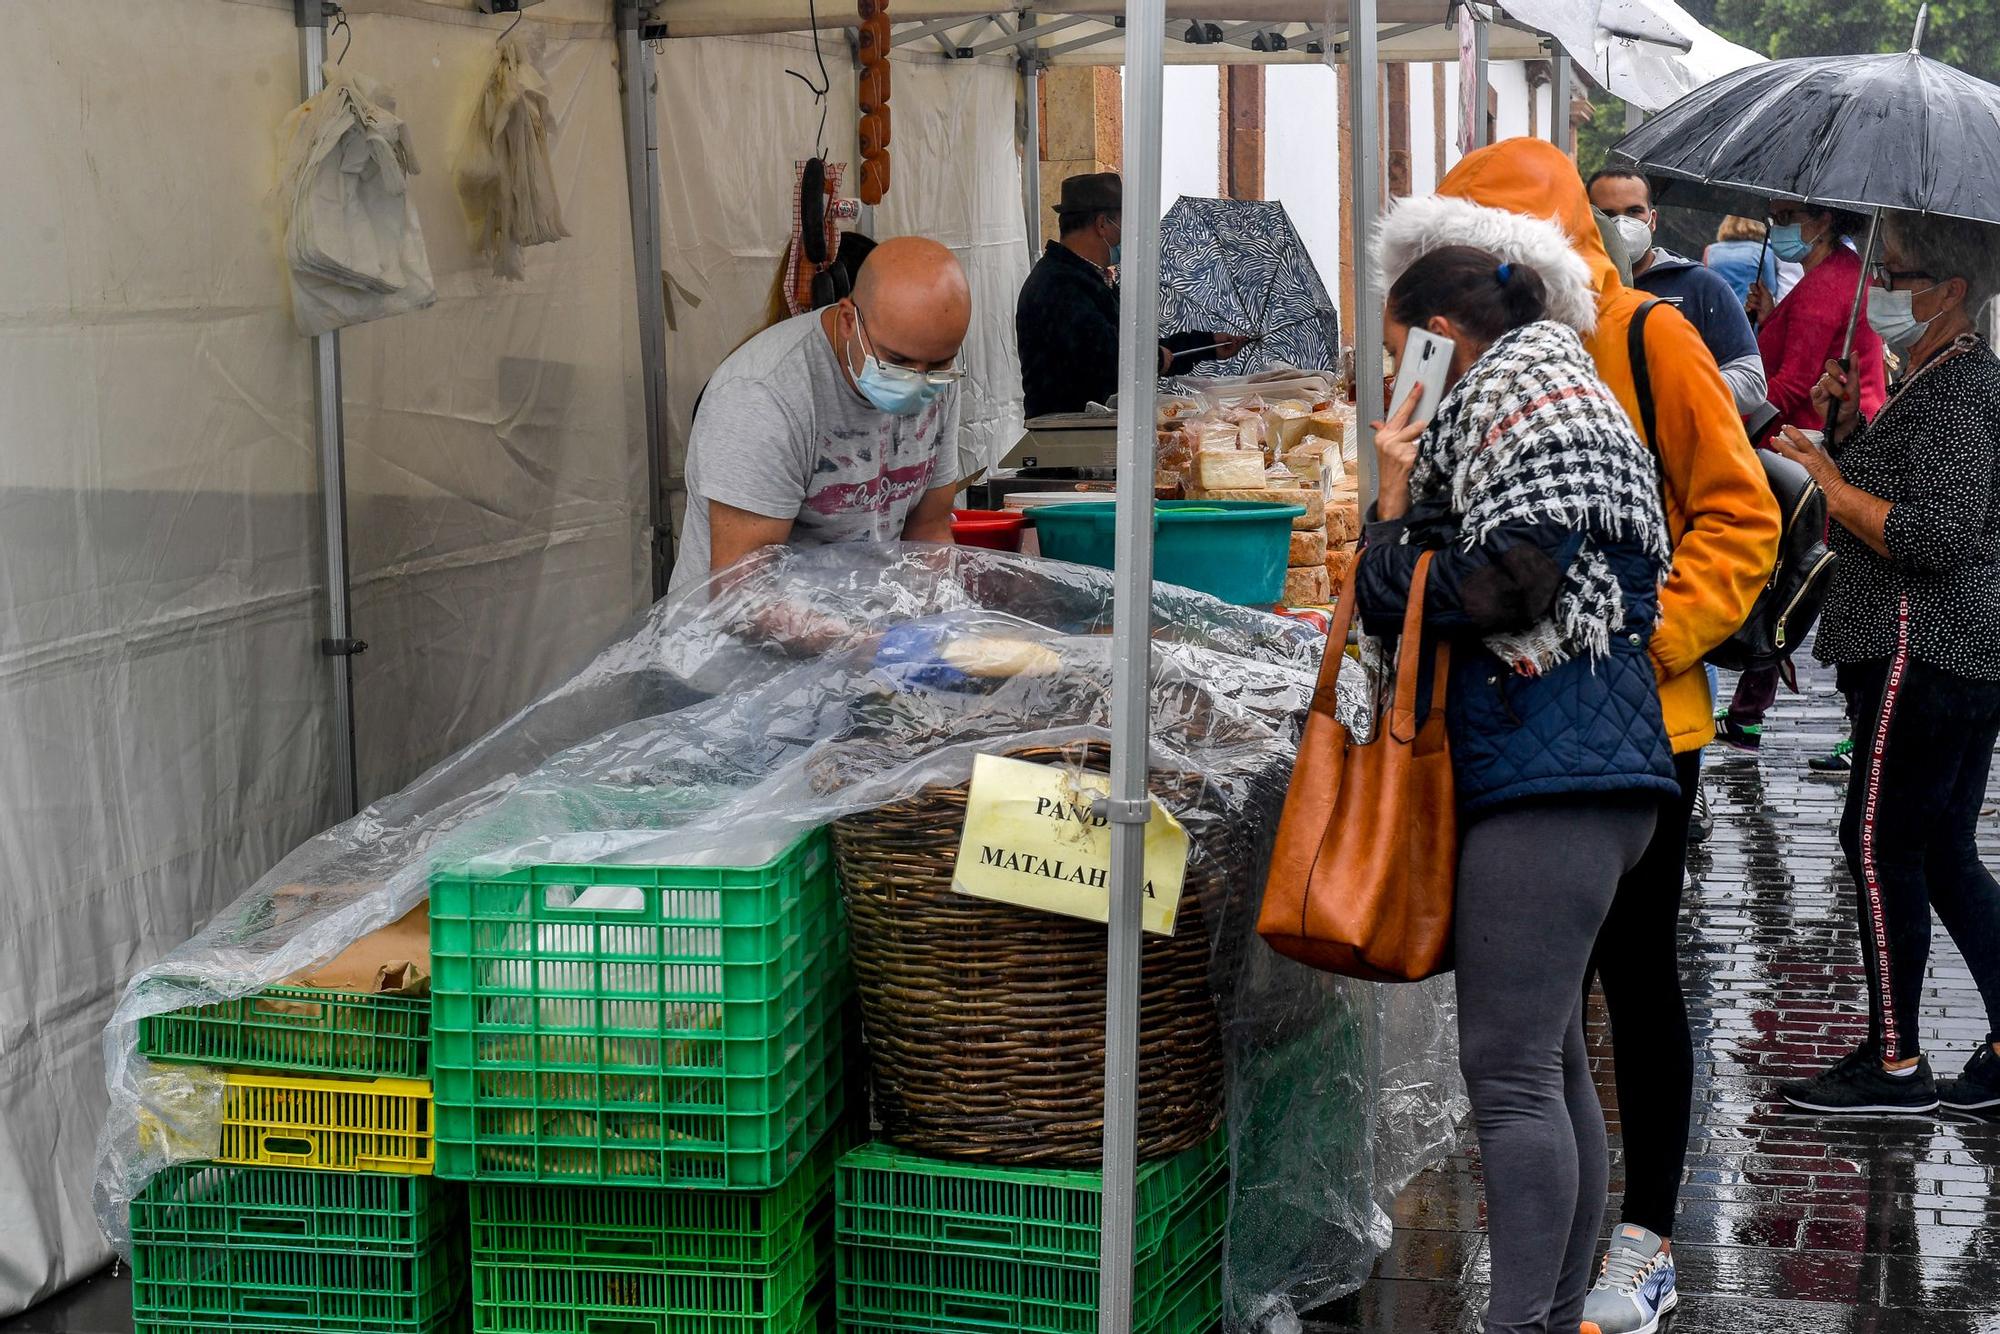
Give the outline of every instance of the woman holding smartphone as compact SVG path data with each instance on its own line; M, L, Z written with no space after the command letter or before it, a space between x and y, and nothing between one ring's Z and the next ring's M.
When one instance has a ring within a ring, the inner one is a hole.
M1581 1322L1609 1175L1604 1124L1585 1053L1582 999L1591 952L1620 880L1648 846L1661 802L1679 793L1648 652L1670 549L1654 463L1572 327L1547 319L1543 276L1472 246L1449 246L1424 255L1395 282L1387 302L1385 340L1400 361L1444 358L1443 397L1426 423L1412 393L1376 431L1381 487L1357 574L1358 609L1370 634L1398 634L1419 555L1433 550L1424 603L1424 629L1453 643L1446 714L1462 821L1455 936L1461 1066L1469 1088L1484 1163L1492 1272L1487 1334L1574 1334ZM1583 265L1565 244L1552 246L1567 264Z

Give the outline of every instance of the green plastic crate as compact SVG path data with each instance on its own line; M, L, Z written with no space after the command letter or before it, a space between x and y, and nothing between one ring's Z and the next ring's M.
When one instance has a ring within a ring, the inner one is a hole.
M132 1282L135 1329L165 1334L196 1330L371 1332L375 1334L421 1334L448 1329L463 1316L467 1280L462 1189L424 1177L182 1163L158 1173L132 1202Z
M842 1330L873 1328L916 1334L1092 1334L1098 1330L1098 1274L1066 1266L843 1245L837 1248L837 1304ZM1218 1306L1223 1234L1227 1216L1226 1190L1195 1206L1203 1240L1186 1248L1176 1268L1155 1261L1140 1264L1134 1278L1133 1322L1135 1330L1188 1334L1211 1327ZM1215 1282L1215 1303L1190 1301L1190 1291L1204 1288Z
M477 1262L500 1261L529 1266L667 1270L693 1267L721 1272L772 1269L799 1245L831 1201L834 1166L852 1133L843 1125L834 1126L782 1186L766 1192L668 1191L640 1188L578 1189L560 1186L473 1185L469 1199L472 1251Z
M778 1185L830 1124L841 1073L836 1015L853 990L827 836L815 830L762 868L534 865L491 877L461 871L432 878L433 1068L441 1173L481 1181L560 1181L755 1189Z
M139 1022L139 1051L152 1060L295 1072L406 1078L426 1078L431 1010L429 999L334 991L300 987L273 987L251 996L144 1017Z
M1223 1273L1219 1250L1211 1262L1188 1270L1171 1285L1164 1307L1152 1321L1134 1323L1135 1334L1210 1334L1220 1326L1223 1294ZM840 1334L937 1334L963 1330L989 1334L997 1327L990 1324L940 1324L923 1317L893 1315L877 1318L843 1315L838 1324Z
M450 1178L484 1182L527 1182L767 1191L783 1184L846 1108L848 1006L835 1006L830 995L822 998L820 1020L774 1075L746 1077L660 1076L646 1081L633 1076L544 1074L524 1082L500 1082L513 1096L477 1092L468 1073L438 1070L440 1096L436 1112L437 1173ZM444 1102L444 1093L461 1073L467 1078L457 1105Z
M858 1148L842 1159L836 1172L837 1228L840 1242L909 1250L929 1250L1064 1264L1095 1271L1100 1253L1101 1173L1091 1171L1000 1167L927 1158L877 1143ZM1159 1249L1169 1224L1193 1200L1204 1196L1227 1173L1227 1136L1221 1129L1202 1144L1173 1157L1141 1167L1137 1176L1135 1255L1142 1262Z
M587 1264L556 1265L474 1256L472 1301L475 1330L483 1334L784 1334L812 1327L823 1308L833 1249L830 1209L823 1209L800 1243L774 1267L744 1272L610 1268Z
M259 1247L415 1258L462 1225L464 1189L426 1176L321 1171L190 1163L171 1166L156 1174L130 1205L130 1219L134 1248L189 1250Z

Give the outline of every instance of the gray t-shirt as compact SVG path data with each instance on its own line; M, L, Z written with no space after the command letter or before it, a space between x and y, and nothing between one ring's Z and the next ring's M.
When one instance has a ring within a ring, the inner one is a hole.
M929 489L956 482L960 392L955 385L915 415L904 417L878 411L847 384L816 312L789 319L758 335L726 359L708 384L693 426L686 469L688 505L670 589L675 594L710 575L710 500L766 517L795 520L789 543L800 546L900 539L907 516Z

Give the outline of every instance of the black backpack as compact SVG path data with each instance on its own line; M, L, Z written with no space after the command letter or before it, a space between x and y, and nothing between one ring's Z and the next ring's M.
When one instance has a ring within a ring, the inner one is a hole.
M1827 508L1824 494L1800 465L1762 448L1757 452L1781 512L1781 535L1775 564L1744 625L1705 656L1708 664L1734 671L1776 666L1796 690L1790 655L1800 646L1815 623L1829 588L1835 557L1826 544ZM1658 300L1648 302L1636 311L1629 327L1629 353L1647 444L1652 448L1657 427L1643 337L1644 322ZM1663 504L1666 481L1662 464Z

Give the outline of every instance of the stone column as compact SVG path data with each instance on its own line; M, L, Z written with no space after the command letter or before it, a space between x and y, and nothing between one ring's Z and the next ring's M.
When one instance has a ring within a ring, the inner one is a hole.
M1059 197L1062 180L1074 175L1119 170L1122 162L1122 86L1117 69L1092 66L1060 66L1046 69L1040 78L1041 186L1046 232L1052 240L1055 232L1053 208Z

